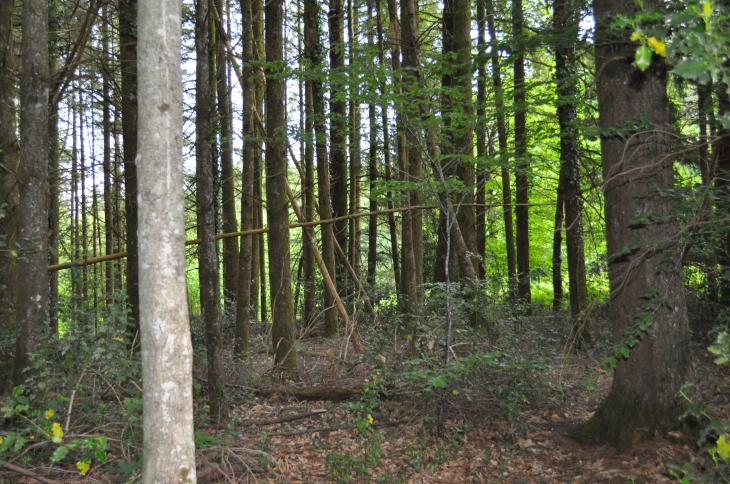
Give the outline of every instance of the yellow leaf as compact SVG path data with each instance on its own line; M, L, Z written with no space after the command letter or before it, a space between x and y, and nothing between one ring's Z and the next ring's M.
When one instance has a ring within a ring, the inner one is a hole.
M371 424L372 424L374 420L371 414L368 414L367 417L368 422Z
M0 436L0 444L2 444L3 440L2 436Z
M53 417L55 413L54 410L50 409L45 412L45 419L48 420Z
M77 469L82 476L86 475L90 469L90 463L85 461L81 461L76 464Z
M455 389L451 392L455 395L459 395L459 391Z
M121 337L117 336L118 337L114 337L113 340L120 342L121 342L125 341Z
M640 34L638 31L634 31L630 38L631 41L638 41L640 38Z
M61 438L65 435L62 429L60 424L58 422L54 422L52 428L52 434L56 437Z
M705 1L703 4L703 13L705 18L709 18L711 14L712 10L712 5L710 1Z
M719 455L724 459L728 459L730 456L730 443L728 443L727 436L726 434L723 434L717 441L716 443Z
M666 57L666 44L662 41L654 37L650 37L646 40L649 46L654 52L663 57Z

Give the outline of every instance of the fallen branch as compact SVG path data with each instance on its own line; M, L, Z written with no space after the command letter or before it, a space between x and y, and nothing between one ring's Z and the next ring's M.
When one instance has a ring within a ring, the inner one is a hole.
M344 425L340 426L315 429L308 429L296 431L273 433L266 435L269 437L279 437L299 435L311 433L330 432L340 430L349 430L357 428L355 425ZM373 427L393 426L411 423L412 419L407 418L393 421L374 422L370 425Z
M249 389L250 388L243 385L239 385L230 383L224 383L225 386L233 388L245 389ZM206 384L209 383L207 379L201 377L193 376L194 379L202 382Z
M253 419L242 421L239 425L239 427L254 426L264 426L293 421L324 413L326 413L326 409L316 409L314 410L305 412L271 419Z
M36 480L45 484L60 484L60 482L55 480L49 479L38 475L21 467L13 465L13 464L7 463L0 467L3 467L13 472L14 472Z
M258 396L272 396L281 394L285 394L302 400L321 399L345 399L362 394L363 390L363 385L355 385L348 387L335 387L319 386L311 387L260 389L254 393Z

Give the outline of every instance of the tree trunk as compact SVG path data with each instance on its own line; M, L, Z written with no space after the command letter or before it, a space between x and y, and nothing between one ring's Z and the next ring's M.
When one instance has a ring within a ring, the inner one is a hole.
M564 191L565 165L561 164L559 172L558 186L556 192L555 216L553 233L552 264L553 298L552 307L553 311L557 312L561 310L564 295L563 291L562 276L562 250L564 214Z
M420 184L422 176L422 145L422 130L418 121L423 117L425 100L421 91L423 84L423 75L420 71L421 67L418 11L419 7L417 0L406 0L401 2L401 34L403 65L402 81L404 93L410 91L415 97L416 103L403 103L403 121L405 130L406 156L406 164L403 169L404 181ZM423 218L421 210L415 209L403 213L403 223L404 230L403 241L403 271L412 272L412 276L401 277L401 281L406 281L405 288L407 296L412 302L414 315L421 315L423 300L422 294L423 278ZM410 199L409 203L412 208L421 205L423 197L419 188L409 190ZM406 240L407 233L411 240Z
M488 155L487 148L486 109L487 92L486 83L487 76L486 63L486 15L485 0L477 0L477 19L478 41L477 48L478 52L477 61L477 89L476 130L477 166L484 164ZM491 179L491 174L483 168L477 171L476 194L476 250L479 257L478 266L479 279L484 281L486 274L485 262L486 254L486 218L487 210L485 206L486 202L485 185Z
M332 213L333 217L340 217L346 215L348 206L347 183L348 175L346 154L347 146L346 140L347 124L347 105L343 95L345 91L344 72L344 41L343 22L345 14L344 0L331 0L329 5L328 22L330 44L329 48L330 66L330 143L329 150L331 198ZM347 221L339 221L334 224L334 236L341 247L347 247ZM344 285L337 289L343 294Z
M182 147L182 93L180 40L181 36L181 3L173 0L143 0L140 5L139 30L139 129L139 182L140 276L141 330L144 412L143 418L144 454L143 483L195 483L196 477L193 419L192 366L193 356L187 311L185 273L186 259L184 245L185 234Z
M626 138L615 135L601 137L610 292L610 313L614 343L622 347L633 345L626 360L619 356L610 392L589 421L573 431L574 436L584 440L607 442L621 450L631 445L637 432L651 438L655 431L675 426L682 411L677 392L691 377L690 341L681 264L676 255L680 252L676 240L678 226L670 217L671 201L660 196L656 191L671 188L674 183L670 134L665 131L670 122L666 89L666 65L657 55L648 69L642 73L632 65L637 44L630 42L627 29L618 38L610 26L614 15L638 13L631 0L594 0L594 10L597 22L595 55L597 69L602 73L597 82L600 122L601 129L616 128L642 115L658 128ZM654 214L648 224L639 224L634 221L637 216ZM648 11L660 4L654 0L643 5ZM640 341L627 342L626 330ZM641 244L630 249L631 242Z
M572 324L571 338L572 344L576 349L593 341L590 320L585 312L588 306L583 234L582 207L582 193L580 183L580 154L578 117L576 104L578 97L577 74L578 58L575 47L578 42L579 19L580 5L574 0L554 0L554 20L558 35L559 41L555 48L556 64L556 79L558 95L557 108L560 136L562 186L564 202L571 316Z
M265 6L266 97L266 128L268 132L266 144L266 179L267 213L269 225L269 276L272 305L272 339L275 365L285 368L296 368L297 362L290 266L290 249L288 220L286 132L284 80L277 76L283 65L283 0L269 0Z
M30 364L29 355L40 349L42 327L45 323L49 293L46 267L48 254L45 245L48 239L48 119L49 72L48 53L48 2L44 0L25 0L22 7L23 28L20 88L20 137L23 141L20 153L20 163L17 175L19 187L18 226L17 242L21 256L17 260L17 299L16 303L17 319L20 323L16 350L15 383L19 386L24 380L23 370Z
M136 167L137 145L137 114L138 110L137 95L137 0L121 0L119 4L119 31L122 102L121 106L124 168L127 267L126 280L127 298L130 309L129 317L130 341L136 340L139 330L139 306L138 271L137 206L137 180Z
M378 175L377 156L378 147L377 140L378 131L376 106L375 103L371 101L368 105L369 138L368 167L368 187L370 196L369 205L369 211L375 212L379 209L375 195ZM369 217L368 226L367 280L371 289L375 287L377 264L377 241L378 223L376 214ZM368 46L371 50L375 48L374 41L373 28L370 27L368 33ZM368 0L367 10L368 17L372 18L373 8L373 0ZM376 91L373 87L371 94L374 98L378 97ZM374 61L371 65L375 68Z
M111 55L109 48L108 18L109 10L108 6L103 6L103 16L104 20L102 24L102 48L103 52L102 101L103 151L104 223L105 244L104 251L106 255L114 253L113 240L113 206L111 156L112 158L111 145L111 87L109 78L112 73L109 60ZM113 284L113 262L109 261L105 265L104 277L105 281L104 286L107 300L111 300L114 291Z
M256 260L253 269L253 279L256 285L252 286L254 305L254 314L259 313L255 309L260 309L261 321L268 321L268 316L266 267L266 243L267 239L262 232L254 242L253 254ZM263 62L265 57L264 34L264 0L252 0L252 7L254 54L257 61ZM257 202L255 225L258 228L263 227L263 191L262 187L264 178L263 153L261 142L256 141L254 198ZM263 112L265 93L265 78L262 68L257 68L256 73L256 83L255 103L258 113ZM258 137L264 137L265 133L259 133Z
M215 214L215 194L213 170L213 155L212 151L213 131L214 94L210 69L209 57L211 50L209 31L210 22L209 0L200 0L196 5L195 39L197 60L196 65L196 175L197 233L201 242L198 249L201 321L204 328L207 353L210 418L215 422L226 422L228 418L228 411L225 399L225 388L223 378L223 342L220 325L220 312L219 265L217 253Z
M349 214L355 214L360 210L360 184L361 160L360 152L361 136L361 116L359 96L361 86L358 81L357 67L362 60L356 53L356 46L358 41L356 29L359 22L359 18L357 6L353 6L354 0L347 0L348 19L347 23L348 37L348 50L349 54L348 65L348 80L349 98L348 103L349 165L350 169ZM348 242L347 251L349 263L359 277L361 273L361 260L360 256L361 234L360 217L348 219Z
M234 185L232 127L232 121L230 91L228 83L228 65L225 45L221 35L216 35L216 78L217 102L220 125L220 158L221 162L222 210L222 229L224 233L235 232L238 228L236 213L236 201ZM225 238L223 242L223 285L224 305L233 304L237 293L238 275L238 259L239 243L238 238ZM218 15L223 15L223 0L215 0L215 4Z
M526 130L526 106L525 79L523 25L523 0L513 0L512 9L513 35L517 50L514 62L514 129L516 168L516 202L517 206L515 211L517 228L517 270L518 274L517 285L517 294L521 302L526 305L527 313L531 314L531 294L529 245L528 194L529 190L528 179L527 143Z
M252 8L252 0L241 0L240 5L242 17L243 75L242 93L243 97L243 131L241 218L241 231L253 229L254 222L255 202L253 198L253 185L255 181L255 171L254 167L256 152L256 142L250 138L256 135L253 109L255 100L254 69L252 62L254 58L254 48ZM234 352L238 357L246 356L250 349L249 326L251 317L257 314L251 312L251 289L255 282L252 275L254 257L253 244L258 235L241 237L240 245L236 303L237 307Z
M485 0L487 13L487 26L492 44L490 48L491 54L492 75L495 94L495 103L497 123L499 154L501 161L501 167L503 214L503 219L505 230L505 235L509 292L510 298L514 298L517 284L517 268L514 242L513 213L513 202L509 169L506 161L507 157L507 135L504 116L504 108L501 73L499 58L499 51L496 45L495 11L492 0Z
M302 180L304 204L304 213L306 220L311 221L315 220L316 206L314 169L315 171L315 149L316 145L314 125L314 102L311 81L307 78L304 82L304 122L305 142L303 162L304 166L304 176ZM316 272L315 258L311 251L304 250L303 254L304 286L304 305L303 317L304 327L312 327L317 314L316 305ZM301 55L306 56L306 47L301 46ZM311 43L305 40L305 45ZM305 236L302 243L306 243ZM303 230L303 236L306 235Z
M12 335L16 330L15 310L17 286L17 258L7 249L16 245L17 229L18 190L15 174L18 170L19 158L15 105L17 90L14 80L16 73L12 22L14 0L0 0L0 117L3 121L0 125L0 164L8 169L0 170L0 210L5 216L0 217L0 331L7 335ZM12 360L4 358L0 360L0 394L4 394L6 387L12 385Z
M54 102L49 99L49 125L48 129L49 145L49 240L48 244L49 250L48 262L51 265L59 263L60 211L60 139L58 126L59 114L58 102ZM54 335L58 334L59 273L55 271L49 274L49 327L50 333ZM49 68L51 74L58 70L58 35L49 35ZM58 0L49 0L49 32L58 31ZM1 115L1 119L9 119Z
M317 169L319 205L319 215L321 220L327 220L332 218L328 160L326 140L325 106L322 82L317 75L308 78L308 85L311 90L313 107L313 123ZM323 50L319 20L319 4L314 0L305 0L305 52L313 71L321 68L323 61ZM327 270L335 285L336 281L334 238L334 228L332 224L326 224L321 227L322 247L322 256ZM339 333L338 318L334 298L325 288L324 293L324 336L328 338L336 337Z

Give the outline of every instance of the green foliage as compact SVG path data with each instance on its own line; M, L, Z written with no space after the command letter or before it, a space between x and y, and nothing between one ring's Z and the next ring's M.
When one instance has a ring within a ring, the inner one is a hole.
M44 412L38 409L32 409L31 401L25 394L26 388L22 385L14 388L12 397L8 398L2 408L4 419L12 418L21 423L15 429L4 436L0 436L0 465L20 456L25 445L30 441L41 443L49 442L55 446L49 461L56 463L64 460L70 453L79 454L76 467L81 475L86 475L90 469L93 458L103 465L107 460L107 452L109 448L106 437L81 438L64 441L64 432L59 422L53 420L56 411L49 409Z

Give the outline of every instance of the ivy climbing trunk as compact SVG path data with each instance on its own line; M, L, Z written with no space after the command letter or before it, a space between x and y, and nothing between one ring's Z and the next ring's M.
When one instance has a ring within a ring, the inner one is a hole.
M637 433L649 436L677 425L677 418L682 412L677 392L691 377L690 340L681 263L676 238L678 227L670 214L672 203L658 192L673 187L674 179L671 150L670 120L666 87L666 66L663 58L655 56L650 67L642 72L632 65L636 45L629 40L629 32L609 29L616 14L638 14L633 0L594 0L594 10L597 22L595 56L596 66L601 75L597 80L599 126L603 130L619 127L641 116L657 128L633 134L627 139L617 135L604 135L601 140L610 289L610 314L614 342L619 349L611 390L589 421L573 430L572 435L582 440L609 443L621 450L631 446ZM648 10L658 7L660 2L652 0L643 5Z

